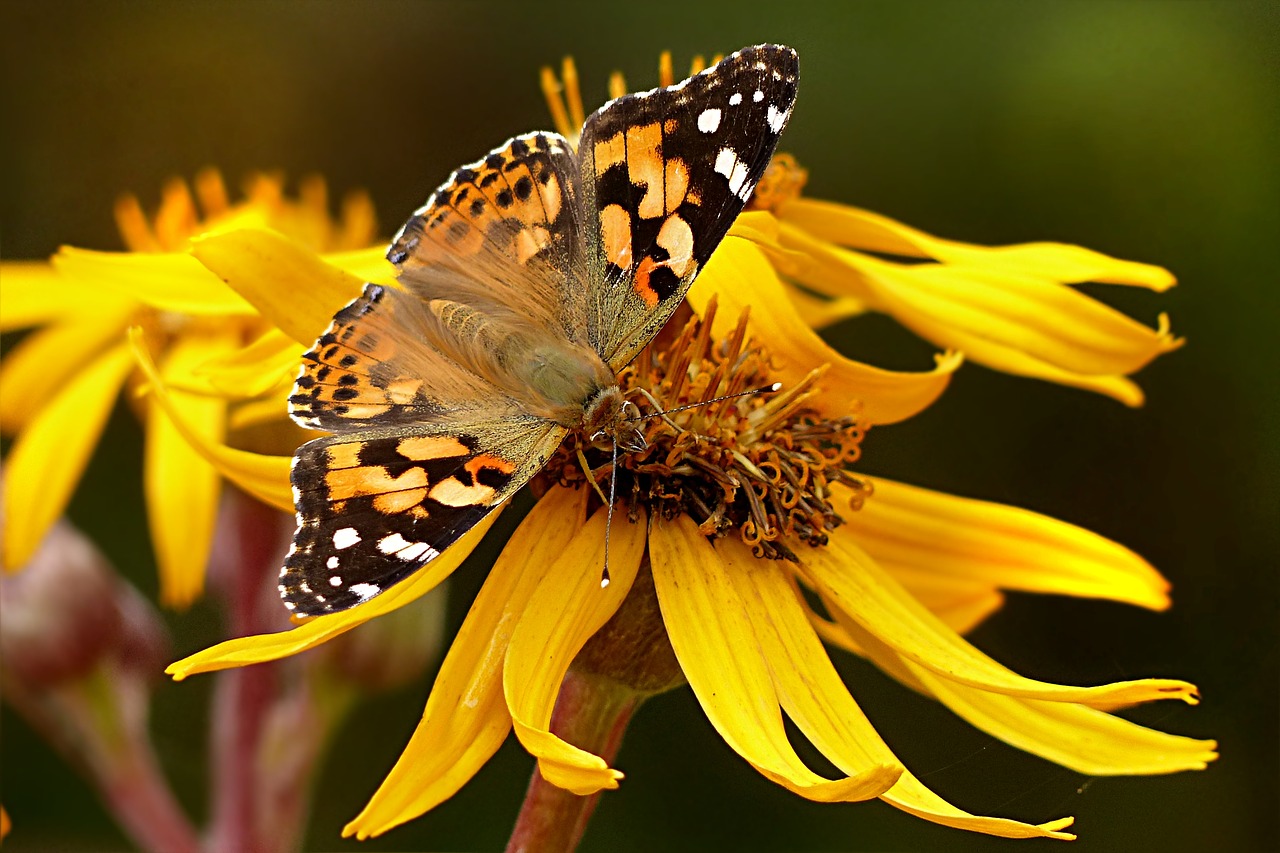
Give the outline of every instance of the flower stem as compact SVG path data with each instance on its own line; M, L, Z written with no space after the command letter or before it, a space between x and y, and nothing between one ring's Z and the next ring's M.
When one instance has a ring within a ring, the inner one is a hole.
M643 695L609 678L571 669L564 680L552 717L550 730L569 743L596 754L611 764L621 743L626 726ZM599 798L599 792L588 796L578 796L550 783L535 769L518 818L506 849L508 853L556 853L575 850Z
M197 835L164 779L150 745L145 739L136 739L117 767L101 780L103 796L111 813L141 849L155 853L198 853L201 848Z

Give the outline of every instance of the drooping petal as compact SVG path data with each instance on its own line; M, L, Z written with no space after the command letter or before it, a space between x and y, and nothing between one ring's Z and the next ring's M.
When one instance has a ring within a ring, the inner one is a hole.
M174 607L184 608L201 595L216 522L221 484L219 472L187 441L154 395L148 402L144 460L144 486L149 524L159 572L161 602ZM174 391L167 399L179 419L208 445L221 445L225 434L226 402L218 397ZM185 336L177 339L167 353L160 373L167 384L221 351L235 345L237 339L232 333L218 336Z
M1005 505L957 497L880 478L868 478L874 485L873 495L832 535L851 538L883 569L976 581L1003 589L1107 599L1161 611L1169 606L1169 583L1146 561L1128 549L1091 531L1033 512ZM849 495L848 490L837 486L837 495Z
M92 318L126 309L137 303L114 290L95 286L91 281L83 281L61 275L51 264L41 261L6 261L0 264L0 332L74 318Z
M936 238L879 214L846 205L812 199L798 198L781 205L779 217L823 240L856 249L912 257L929 257L942 262L1014 272L1067 283L1097 282L1137 286L1159 291L1167 290L1176 283L1175 277L1161 267L1118 259L1075 245L1045 242L989 247Z
M832 763L847 773L858 773L873 765L897 765L897 759L848 692L804 614L800 598L782 572L746 555L728 561L740 591L747 584L758 603L753 624L759 634L770 633L778 656L770 657L770 669L783 707L804 734ZM880 797L895 807L938 824L1005 837L1049 837L1069 839L1074 836L1057 831L1072 823L1069 817L1037 826L1006 819L976 816L960 810L942 799L905 769L896 783Z
M768 259L755 243L732 235L724 240L687 297L696 312L703 312L712 294L720 300L714 334L725 335L745 309L751 309L750 331L782 365L777 375L784 385L800 381L817 364L831 365L812 403L825 413L846 414L853 400L861 402L861 411L870 424L886 424L906 419L928 407L945 389L962 358L953 354L938 357L936 369L918 374L881 370L843 357L821 340L796 312Z
M260 500L287 512L292 512L294 507L289 477L292 457L263 455L208 442L202 431L189 423L183 413L173 404L168 390L143 342L141 329L134 328L129 331L130 344L135 359L149 380L149 391L185 440L223 475Z
M107 350L55 393L53 397L29 422L14 444L5 461L3 531L3 563L5 571L16 571L28 561L52 524L62 513L92 453L122 385L133 366L128 346L123 343Z
M785 222L780 226L783 245L804 253L808 262L791 264L789 271L798 282L833 296L850 296L890 315L922 337L938 345L963 351L969 359L1008 373L1034 377L1104 393L1130 405L1141 404L1140 391L1123 376L1140 369L1157 356L1177 348L1183 343L1169 334L1167 317L1161 316L1158 329L1152 329L1058 281L998 269L936 264L902 265L828 244ZM776 260L781 268L788 269L787 257Z
M827 548L805 552L800 565L808 581L871 637L875 637L908 660L915 662L946 678L981 689L1027 698L1105 706L1175 698L1194 704L1198 702L1196 687L1185 682L1166 679L1146 679L1082 688L1040 682L1015 674L976 649L920 604L846 536L832 537Z
M855 801L880 796L894 784L902 770L895 762L883 763L878 758L864 762L864 769L840 780L828 780L816 774L803 763L788 740L769 664L786 653L771 643L763 647L752 620L760 616L733 587L732 570L689 517L682 515L671 521L655 519L650 541L653 578L665 625L678 661L708 719L729 745L765 777L807 799L822 802Z
M252 316L253 307L187 254L151 254L102 252L65 246L51 260L64 279L86 281L161 310L200 316Z
M297 373L303 351L298 343L278 329L272 329L247 346L234 349L196 366L195 371L205 378L225 399L247 399L256 397L292 379ZM286 412L286 407L282 403L278 413Z
M345 827L342 835L362 840L376 836L433 808L458 791L503 743L512 725L503 692L502 668L512 634L548 564L567 551L575 533L581 526L588 491L556 488L542 497L515 531L485 580L441 667L420 722L399 759L362 812Z
M608 545L610 584L602 589L599 581L605 558L606 510L601 509L578 531L568 546L542 570L542 576L512 634L503 671L504 691L516 735L527 750L536 757L540 774L549 782L581 796L617 787L622 774L596 755L567 743L549 731L552 712L561 684L571 662L592 635L614 614L633 584L644 553L646 525L642 511L639 523L614 525Z
M49 401L50 390L65 387L79 370L110 344L122 342L130 307L89 318L77 316L33 332L6 353L0 365L0 430L15 434Z
M209 235L193 241L191 252L197 260L225 282L269 321L305 347L311 346L341 307L359 296L363 282L344 271L325 262L316 254L302 245L276 232L253 229L243 229Z
M191 675L281 659L313 648L372 619L396 609L430 592L462 563L486 533L501 511L500 506L470 530L445 552L409 578L375 597L348 610L316 617L286 631L232 639L203 650L171 664L164 670L178 682Z

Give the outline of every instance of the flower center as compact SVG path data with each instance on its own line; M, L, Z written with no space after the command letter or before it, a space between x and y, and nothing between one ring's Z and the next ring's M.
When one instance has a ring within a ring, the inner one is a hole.
M718 340L711 335L716 309L713 301L702 318L691 317L679 333L664 332L618 375L619 388L639 412L637 424L648 446L618 455L616 494L632 508L644 505L649 513L671 518L683 512L693 518L707 536L738 535L759 558L796 560L796 544L825 545L828 532L844 521L832 503L831 485L840 482L853 489L852 510L870 493L870 484L849 472L858 458L864 430L853 415L828 420L806 405L823 370L816 370L790 388L720 400L716 398L770 385L772 368L767 352L746 337L746 313L727 336ZM542 472L547 483L578 487L588 481L578 452L580 448L597 482L607 488L614 451L610 438L594 439L575 432L556 453Z

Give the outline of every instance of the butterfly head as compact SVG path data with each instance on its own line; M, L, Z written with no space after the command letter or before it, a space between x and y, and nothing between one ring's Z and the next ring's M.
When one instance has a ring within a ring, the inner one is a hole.
M634 404L625 400L619 387L615 384L595 393L588 401L583 413L582 430L589 439L611 437L617 447L630 452L639 452L647 447L647 441L635 421L638 411Z

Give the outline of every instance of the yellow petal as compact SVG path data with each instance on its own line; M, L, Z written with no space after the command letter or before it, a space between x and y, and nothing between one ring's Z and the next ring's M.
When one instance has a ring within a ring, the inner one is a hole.
M95 286L92 282L79 281L62 276L48 262L22 261L6 261L0 264L0 332L72 318L92 318L125 309L135 304L132 300L112 290Z
M693 309L702 314L711 295L719 298L715 334L726 334L744 309L751 309L750 331L756 341L766 346L781 365L777 378L785 384L796 383L818 364L830 364L814 404L826 413L847 414L853 400L861 401L862 413L870 424L892 423L910 417L928 407L943 391L962 359L954 355L940 357L934 370L921 373L905 373L878 369L847 359L825 344L796 312L774 270L760 248L748 240L730 236L723 241L688 296Z
M183 609L201 595L216 522L221 484L219 473L183 436L175 425L176 418L198 433L203 443L213 446L222 443L225 434L226 402L218 398L174 391L168 398L176 417L171 419L154 396L148 402L144 464L144 486L149 524L159 570L161 603ZM165 381L186 374L219 350L235 343L235 336L229 334L216 338L189 336L179 338L166 354L161 376Z
M750 606L734 587L733 573L743 567L727 565L721 552L710 544L692 520L683 515L672 521L655 519L650 544L653 576L661 610L676 657L708 719L729 745L765 777L807 799L821 802L858 801L882 795L898 778L902 767L870 759L862 771L836 781L823 778L806 767L788 741L770 666L786 654L772 643L763 647L752 620L760 618L759 607Z
M1078 688L1041 682L1019 676L977 650L938 619L910 595L847 536L832 536L828 547L805 551L801 565L807 580L869 637L879 640L909 661L915 662L944 677L977 688L1027 698L1097 705L1179 698L1193 705L1199 700L1195 686L1185 682L1166 679L1146 679L1085 688ZM863 645L865 638L854 632L854 639Z
M303 351L298 343L278 329L272 329L247 346L235 348L209 359L202 364L193 366L193 370L227 399L246 399L256 397L292 379L297 373ZM282 403L279 412L282 417L287 409Z
M249 316L254 313L253 307L188 255L175 253L153 254L101 252L66 246L61 248L51 262L64 278L85 281L162 310L200 316L219 315Z
M804 615L800 599L782 572L748 556L729 560L732 575L741 591L747 583L758 605L753 623L758 633L769 632L774 636L770 645L782 653L770 659L772 675L784 709L808 739L843 772L854 774L876 765L894 766L899 762L847 690ZM1069 818L1038 826L1005 819L976 816L960 810L939 797L910 772L903 770L899 779L881 798L895 807L935 823L1005 837L1050 837L1068 839L1073 836L1056 831L1071 823Z
M606 510L600 509L580 530L556 558L543 563L542 575L512 635L503 672L504 690L516 734L526 749L537 758L539 772L549 782L581 796L616 787L623 774L611 768L599 756L573 746L550 732L549 728L555 700L570 663L590 637L613 615L632 586L644 552L646 524L642 511L639 523L614 524L608 547L611 583L603 590L599 584L605 557Z
M396 267L386 258L387 250L385 243L368 248L325 254L322 259L327 263L344 271L363 282L369 282L385 285L396 285Z
M191 675L276 660L311 649L372 619L394 610L430 592L465 560L501 512L500 506L476 525L441 555L404 581L373 598L348 610L316 617L286 631L232 639L203 650L171 664L164 670L178 682Z
M263 502L287 512L292 512L294 505L289 478L292 456L268 456L240 450L206 440L203 431L190 423L174 403L143 342L141 329L134 328L129 331L130 344L135 358L149 380L149 391L185 440L224 476Z
M879 478L871 478L875 490L859 511L847 514L847 523L833 535L851 537L880 567L975 581L1003 589L1107 599L1157 610L1169 607L1168 582L1146 561L1130 550L1091 531L1033 512L1001 504L962 498ZM848 494L848 490L838 486L838 494Z
M904 662L918 679L943 704L976 727L1009 744L1086 775L1151 775L1203 769L1217 757L1215 742L1184 737L1153 730L1093 708L1076 704L1025 699L987 692L942 679L915 664Z
M800 197L780 206L779 215L784 221L804 229L818 238L855 249L913 257L930 257L942 262L997 269L1069 283L1078 283L1091 281L1138 286L1164 292L1177 282L1168 271L1156 266L1117 259L1079 246L1046 242L990 247L939 239L883 216L859 208Z
M362 812L345 827L342 835L366 840L424 813L455 794L500 747L512 725L502 689L502 668L512 633L547 566L568 549L575 533L580 529L588 491L555 488L540 499L514 533L488 575L442 665L420 721L401 756Z
M58 389L65 387L74 375L110 344L122 342L129 309L102 314L95 318L72 317L63 322L33 332L4 354L0 367L0 431L16 433L36 414Z
M133 366L128 347L123 343L106 351L54 394L53 398L33 417L15 441L5 461L3 531L3 562L5 571L16 571L29 560L50 526L62 513L91 455L122 384Z
M334 314L361 293L362 281L325 262L316 254L298 243L276 232L253 229L245 229L206 236L193 241L191 254L257 309L266 319L305 347L311 346L329 324Z

